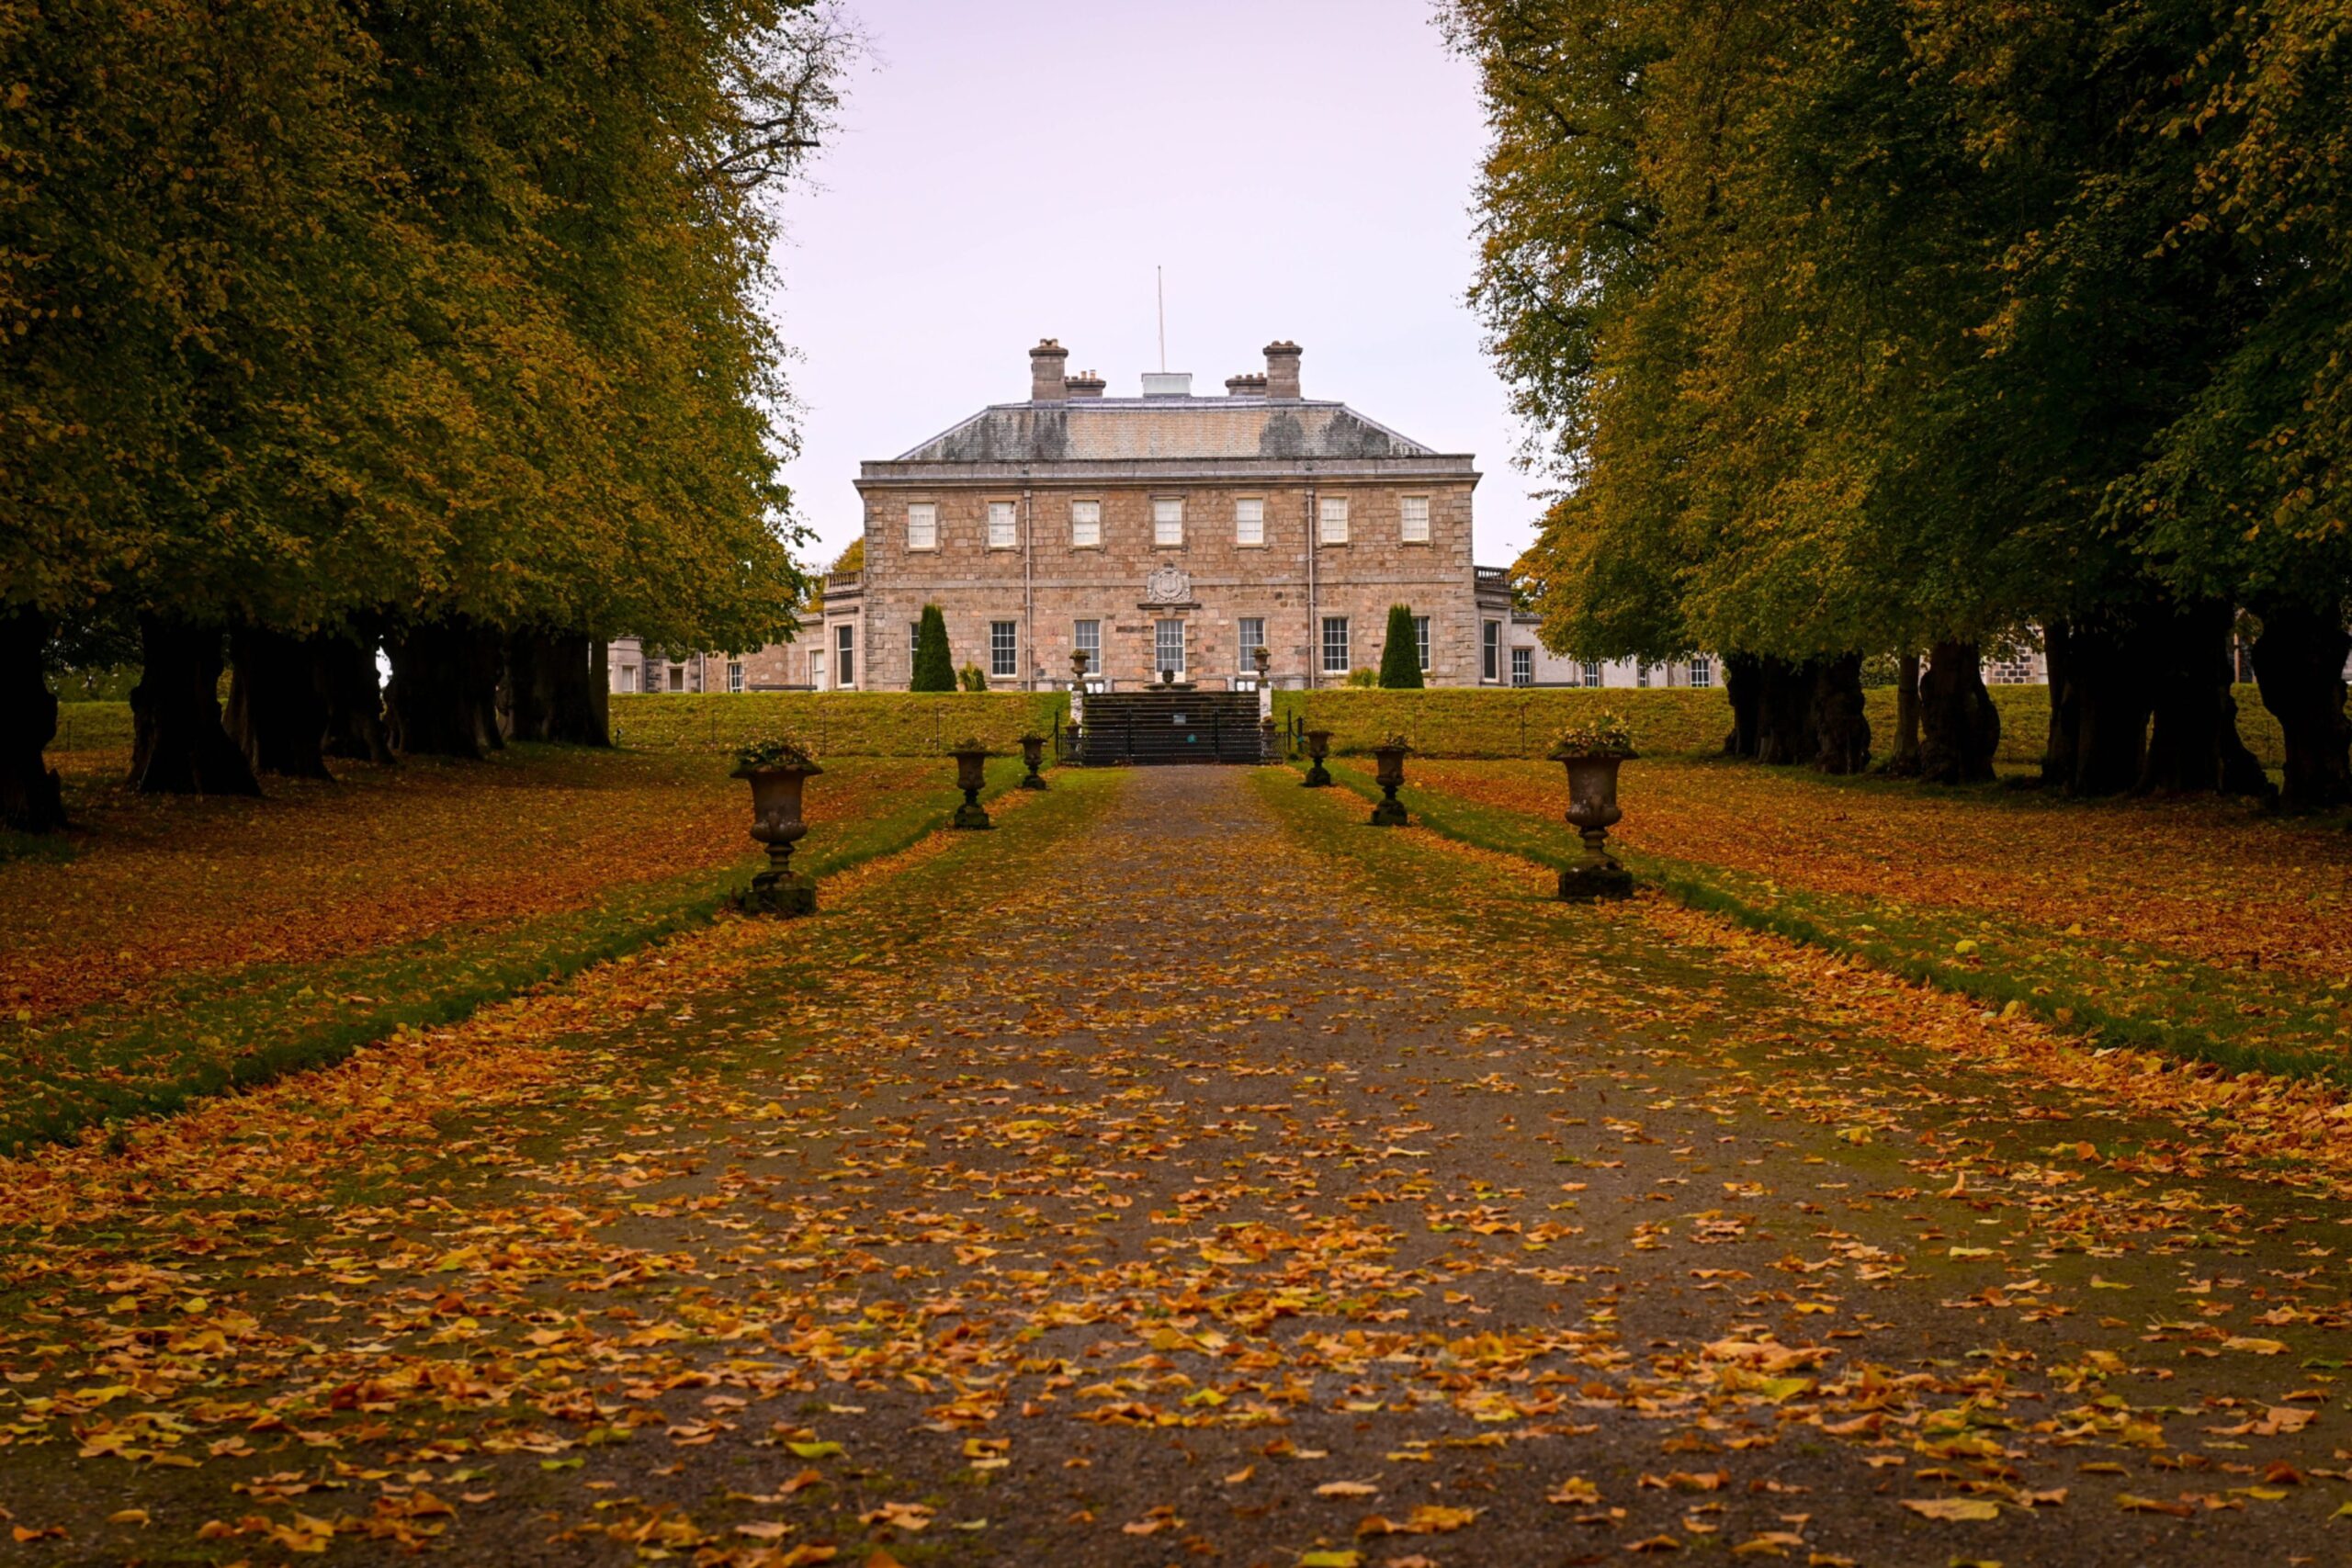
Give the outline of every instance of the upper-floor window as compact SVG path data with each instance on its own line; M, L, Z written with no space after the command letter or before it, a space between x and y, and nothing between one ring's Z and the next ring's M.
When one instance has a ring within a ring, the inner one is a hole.
M1000 501L988 503L988 546L993 549L1010 549L1017 547L1018 539L1015 503L1009 501Z
M1412 616L1413 626L1417 646L1418 668L1426 672L1430 667L1430 617L1424 615Z
M1235 502L1235 526L1237 545L1245 547L1264 545L1264 502L1261 499L1238 499Z
M1427 543L1430 540L1430 502L1428 497L1408 496L1401 500L1401 540L1406 543Z
M1319 502L1319 542L1326 545L1347 544L1349 536L1349 504L1346 497L1323 497Z
M907 511L907 547L911 550L935 550L938 542L936 504L928 502L910 502Z
M1152 502L1155 546L1181 546L1183 542L1183 502L1177 498L1157 498Z
M1070 543L1075 547L1098 547L1102 542L1102 506L1099 501L1072 501L1070 508Z

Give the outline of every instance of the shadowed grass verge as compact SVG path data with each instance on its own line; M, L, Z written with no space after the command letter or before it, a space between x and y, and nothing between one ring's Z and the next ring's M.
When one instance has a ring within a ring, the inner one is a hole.
M593 908L543 916L491 931L460 929L327 964L260 966L229 977L205 976L141 1005L96 1007L51 1027L23 1029L0 1043L0 1071L11 1091L0 1108L0 1156L128 1117L175 1111L192 1101L337 1062L376 1040L458 1022L482 1008L629 953L711 919L765 860L757 852L718 866L614 890ZM795 868L823 879L909 848L944 826L961 793L944 787L915 795L871 820L827 825L798 850ZM1018 760L1000 759L990 764L985 800L1003 795L1023 773Z
M2352 1087L2352 1060L2333 1034L2341 1025L2334 1002L2286 978L2229 970L2143 943L2068 935L1972 910L1901 906L1786 886L1760 875L1611 846L1635 876L1687 908L1728 919L1740 926L1869 963L1888 972L1969 998L1991 1009L2028 1013L2103 1046L2155 1050L2239 1072L2318 1079ZM1581 860L1579 836L1564 821L1548 821L1408 784L1399 793L1415 823L1444 837L1560 871ZM1335 782L1369 801L1380 794L1368 773L1351 764L1332 768Z

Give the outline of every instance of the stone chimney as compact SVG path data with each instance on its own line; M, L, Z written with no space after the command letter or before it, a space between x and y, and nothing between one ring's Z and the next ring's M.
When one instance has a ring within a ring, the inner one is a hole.
M1064 401L1068 394L1064 369L1069 352L1059 345L1056 339L1043 339L1031 352L1032 377L1031 401Z
M1069 377L1065 384L1068 397L1072 400L1086 399L1100 399L1104 395L1106 381L1091 369Z
M1268 382L1267 377L1261 374L1241 374L1227 378L1225 385L1229 397L1265 396Z
M1265 395L1273 399L1295 400L1301 398L1300 362L1303 350L1295 343L1283 340L1268 344L1264 351L1266 358Z

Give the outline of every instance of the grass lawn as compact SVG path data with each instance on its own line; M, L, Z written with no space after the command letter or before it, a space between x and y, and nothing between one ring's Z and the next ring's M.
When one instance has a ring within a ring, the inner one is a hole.
M1626 815L1611 841L1635 873L1689 905L1855 956L2004 1008L2013 1006L2115 1043L2154 1046L2239 1068L2352 1080L2352 839L2332 825L2276 820L2233 802L2072 802L1997 789L1940 790L1711 761L1663 759L1629 762L1620 790ZM1418 822L1445 835L1558 867L1581 855L1577 836L1564 821L1566 785L1555 763L1415 759L1404 798ZM1374 794L1367 769L1348 761L1337 773L1352 789Z
M272 781L267 799L162 800L134 795L112 782L119 755L95 750L66 754L70 801L80 827L65 840L0 862L0 940L14 955L0 999L0 1068L13 1090L0 1109L0 1152L338 1058L401 1030L431 1027L709 917L763 861L747 836L748 795L721 756L521 746L476 765L414 760L391 770L345 762L335 784ZM822 876L905 847L942 825L958 798L944 759L835 759L808 793L810 830L796 863ZM992 764L991 795L1010 786L1020 768L1011 760Z

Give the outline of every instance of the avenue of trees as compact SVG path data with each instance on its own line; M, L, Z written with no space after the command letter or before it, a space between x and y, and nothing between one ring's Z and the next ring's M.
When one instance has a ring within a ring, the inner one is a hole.
M0 815L18 829L59 823L58 783L41 758L55 724L44 661L136 661L134 783L150 791L251 792L256 772L320 775L329 755L473 754L512 735L603 741L602 638L628 630L668 646L746 647L788 636L804 589L775 468L787 447L780 345L756 307L775 224L773 195L829 121L846 39L833 16L791 0L261 0L226 8L192 0L17 8L0 33ZM377 649L393 669L379 704Z
M2352 800L2343 680L2352 563L2346 459L2352 455L2352 31L2332 0L2032 0L2012 6L1848 0L1450 0L1451 40L1480 67L1494 141L1480 188L1483 264L1475 300L1560 491L1523 566L1553 645L1584 658L1724 654L1742 754L1850 771L1871 756L1860 703L1863 656L1900 655L1906 679L1893 766L1946 781L1989 778L1998 720L1981 682L1981 653L2030 637L2047 650L2052 697L2044 779L2071 792L2267 790L2237 736L2227 648L2233 627L2251 635L2255 677L2286 739L2285 801L2306 808Z

